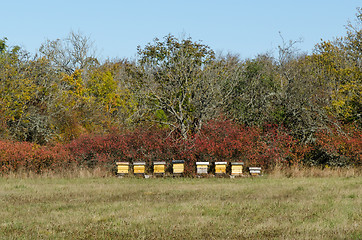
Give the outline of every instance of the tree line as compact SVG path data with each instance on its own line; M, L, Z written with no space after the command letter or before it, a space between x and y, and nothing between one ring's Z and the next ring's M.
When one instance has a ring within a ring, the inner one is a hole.
M270 54L260 54L251 59L242 59L235 54L218 55L208 46L199 41L194 41L190 38L177 38L170 34L161 39L155 39L144 47L137 47L137 59L109 59L102 62L95 56L93 43L90 38L80 33L72 32L64 39L48 40L41 45L37 54L33 55L18 46L8 46L6 37L0 41L0 139L27 142L42 145L66 144L85 135L103 135L116 132L135 131L140 128L161 130L168 133L163 137L170 137L176 141L191 141L214 121L230 121L244 127L265 129L269 126L277 127L293 138L301 147L314 146L308 158L323 158L327 151L318 148L327 135L331 145L339 145L339 138L356 139L357 149L361 144L362 114L362 30L362 11L358 8L355 21L347 24L345 36L317 43L312 54L300 53L297 49L298 41L282 41L276 57ZM354 157L360 164L360 151Z

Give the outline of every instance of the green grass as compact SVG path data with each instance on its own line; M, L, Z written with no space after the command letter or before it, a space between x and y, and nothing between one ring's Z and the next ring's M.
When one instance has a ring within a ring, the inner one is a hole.
M201 179L179 178L155 179L117 178L113 177L99 178L0 178L0 238L5 239L361 239L362 206L361 201L361 177L297 178L257 178L225 179L215 178Z

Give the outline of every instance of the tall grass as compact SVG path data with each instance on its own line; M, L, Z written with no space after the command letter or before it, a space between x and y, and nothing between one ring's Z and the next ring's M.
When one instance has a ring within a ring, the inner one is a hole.
M353 177L362 176L362 168L354 167L333 168L329 167L306 167L302 165L296 165L289 167L284 167L279 165L275 165L270 171L268 171L267 175L272 178L278 178L291 177L295 178L306 177Z
M76 167L69 167L71 168L56 170L43 170L42 172L38 173L32 171L21 169L15 172L11 172L0 175L4 178L16 179L16 178L20 179L49 178L95 178L114 177L114 173L103 167L88 168Z
M306 167L302 165L296 165L289 167L285 167L277 165L272 168L267 170L266 172L262 171L263 176L266 176L270 178L288 178L321 177L355 177L362 176L362 168L354 167L333 168L325 167ZM66 169L54 170L43 170L42 172L38 173L32 171L21 169L15 172L4 173L0 176L4 178L74 178L88 178L93 177L98 178L115 176L115 173L110 171L109 168L101 167L100 166L93 168L71 167ZM248 172L244 169L244 177L251 177ZM190 178L195 177L195 175L186 175ZM131 173L128 177L134 177ZM207 176L212 178L212 175Z

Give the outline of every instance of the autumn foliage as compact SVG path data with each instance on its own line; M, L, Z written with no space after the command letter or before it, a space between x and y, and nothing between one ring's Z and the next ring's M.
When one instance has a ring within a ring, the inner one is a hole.
M362 161L362 133L356 129L352 127L348 126L344 126L344 129L331 128L330 131L322 131L317 134L317 147L328 155L329 159L327 164L335 166L361 165ZM343 133L338 132L343 130Z
M13 171L24 170L39 173L50 170L57 171L74 167L92 168L101 167L114 171L116 161L145 161L150 170L153 161L165 161L169 163L175 159L186 159L186 173L194 174L196 161L207 161L211 162L218 161L243 161L247 166L258 165L266 169L275 165L286 166L301 164L315 150L323 151L335 157L342 156L348 158L349 164L361 165L361 154L362 144L360 132L352 131L349 136L332 135L322 132L318 134L318 145L303 145L287 133L286 129L273 125L267 125L262 128L252 127L246 127L228 120L218 120L207 123L202 131L186 141L174 136L167 131L156 127L142 128L132 131L117 132L105 135L85 135L67 144L58 144L51 146L43 146L26 142L0 141L0 168L2 173Z
M37 173L40 173L45 170L58 170L62 168L65 168L71 164L72 158L69 151L63 145L58 145L50 147L46 146L42 146L35 144L27 142L0 141L0 168L2 173L12 172L21 170L30 171Z

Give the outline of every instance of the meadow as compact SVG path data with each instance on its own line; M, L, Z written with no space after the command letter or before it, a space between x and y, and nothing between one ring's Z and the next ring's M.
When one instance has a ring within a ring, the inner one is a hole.
M118 178L110 176L98 177L94 175L85 175L80 177L34 176L27 177L9 176L0 178L0 239L362 239L361 225L362 221L361 186L362 176L301 177L270 176L237 178L152 178L148 179L134 178Z

